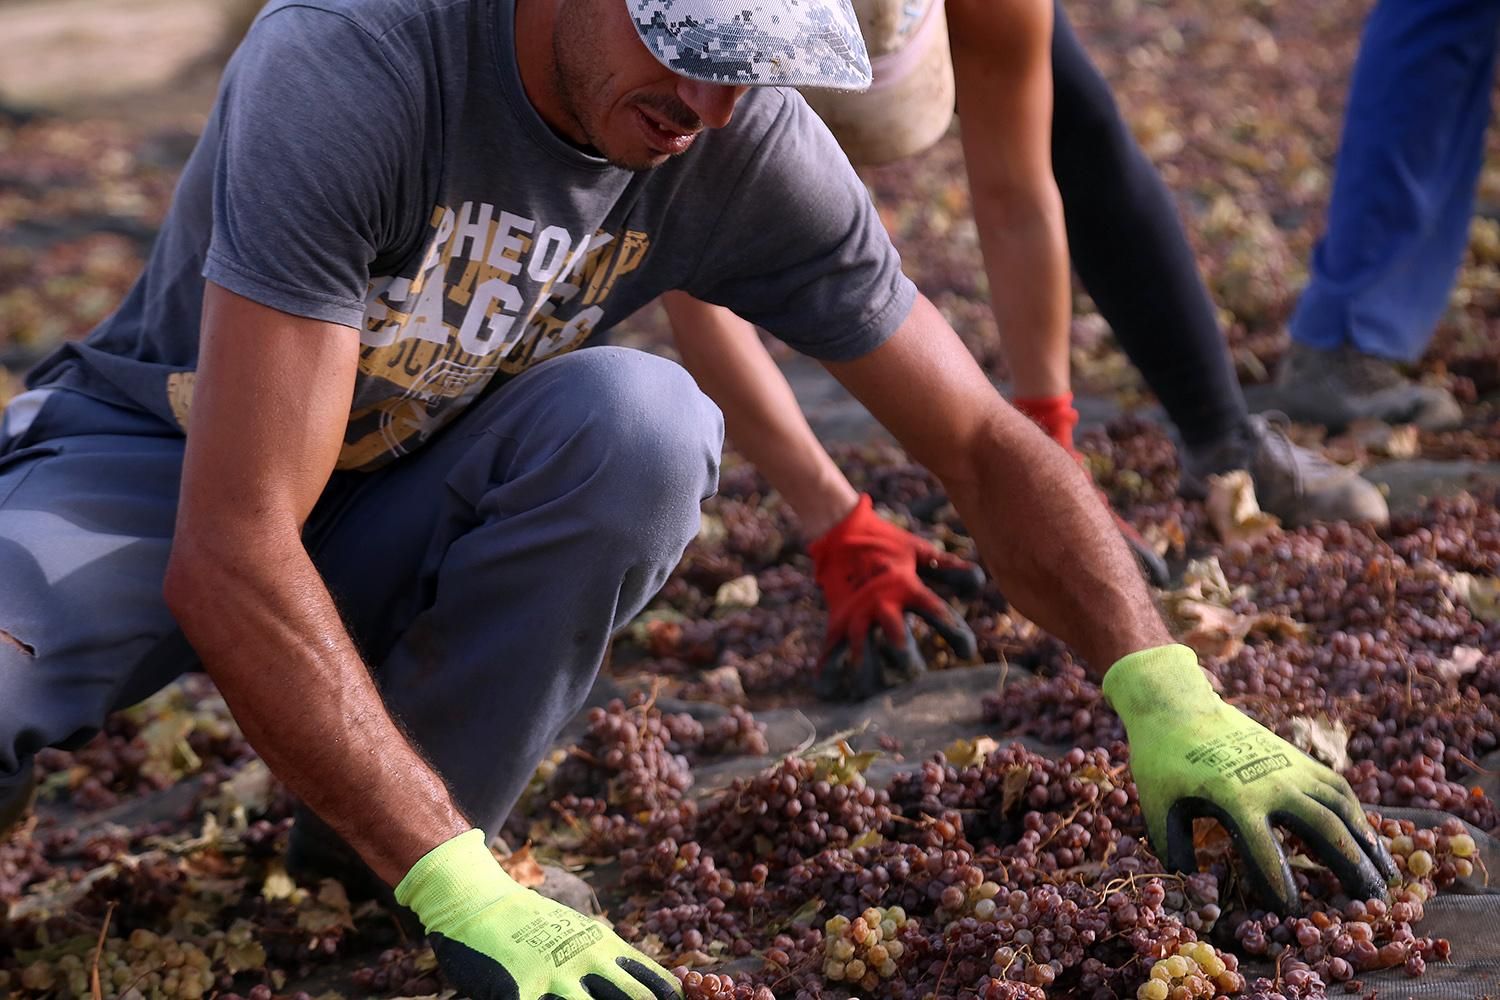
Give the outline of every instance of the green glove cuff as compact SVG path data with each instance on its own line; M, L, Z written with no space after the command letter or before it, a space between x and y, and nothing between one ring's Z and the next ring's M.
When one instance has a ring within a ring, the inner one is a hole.
M1201 709L1206 701L1218 701L1218 696L1199 664L1197 652L1181 643L1142 650L1128 655L1112 666L1103 679L1102 688L1105 697L1128 727L1130 720L1163 711L1175 713L1186 705L1195 705Z
M472 829L445 842L427 853L408 872L395 889L396 901L416 913L429 933L452 935L453 929L484 908L522 889L501 867L489 850L485 835L481 830Z

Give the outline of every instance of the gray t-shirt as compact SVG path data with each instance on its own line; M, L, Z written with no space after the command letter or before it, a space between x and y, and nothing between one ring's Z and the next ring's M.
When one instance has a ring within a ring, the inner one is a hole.
M579 346L668 290L679 289L730 308L815 358L846 361L872 351L904 321L916 295L864 190L830 134L794 91L757 88L743 97L728 128L701 134L689 151L653 171L623 171L561 140L541 119L524 95L514 53L514 0L283 0L266 8L227 68L215 109L185 171L147 268L118 311L82 342L61 348L31 375L30 385L63 385L188 426L205 278L271 308L358 328L362 343L358 380L339 468L370 469L410 452L462 411L492 381Z

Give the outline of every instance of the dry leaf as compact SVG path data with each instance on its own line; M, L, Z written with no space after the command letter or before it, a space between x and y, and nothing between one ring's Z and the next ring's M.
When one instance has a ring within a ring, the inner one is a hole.
M1279 519L1261 510L1255 495L1253 483L1245 470L1235 470L1224 475L1209 477L1209 493L1206 505L1207 515L1216 533L1226 543L1243 542L1248 543L1273 534L1279 529Z
M250 920L240 919L234 922L226 936L223 960L228 971L232 974L262 968L266 965L267 956L263 946L255 939L255 926Z
M1476 618L1489 623L1500 622L1500 579L1465 573L1453 573L1450 579L1456 594Z
M1003 816L1009 814L1014 807L1019 804L1027 788L1031 774L1031 769L1029 765L1018 765L1007 769L1002 781L1002 797L1000 813Z
M246 763L227 780L220 785L217 797L217 806L227 816L234 812L242 817L246 814L259 814L266 811L276 790L275 780L262 759L254 758Z
M1233 848L1233 841L1227 829L1217 820L1210 817L1198 817L1193 820L1192 825L1194 850L1201 867L1207 867L1218 861L1226 860L1230 855Z
M1365 420L1353 422L1345 432L1360 445L1373 454L1398 459L1408 459L1416 457L1420 452L1418 427L1413 424L1392 425L1382 421Z
M1201 656L1230 657L1238 653L1247 637L1253 634L1271 638L1280 637L1299 638L1306 633L1306 626L1284 615L1265 612L1242 614L1229 608L1229 604L1249 595L1248 588L1230 588L1216 558L1192 561L1183 576L1184 586L1161 596L1174 633Z
M703 513L700 517L700 527L696 539L699 543L708 548L715 548L724 542L728 535L727 527L720 516L710 513Z
M1291 718L1291 743L1339 773L1350 765L1348 750L1349 733L1342 721L1329 719L1326 714L1320 713L1313 717L1299 716Z
M507 857L500 859L500 865L518 884L525 888L536 888L546 882L546 872L534 856L531 845L529 842Z
M1228 658L1237 654L1243 647L1249 619L1225 608L1201 602L1184 602L1178 606L1178 613L1194 617L1193 624L1180 634L1180 641L1194 650L1202 657L1215 657Z
M289 899L296 891L296 884L284 870L278 866L271 869L264 881L261 893L263 897L269 900Z
M982 765L988 754L999 747L998 741L990 737L982 736L972 741L960 738L956 740L943 751L948 762L959 768Z
M715 596L716 609L729 610L757 607L760 596L758 583L755 575L747 574L725 582L719 587Z
M1149 546L1158 556L1165 557L1174 552L1184 552L1188 543L1180 518L1173 516L1166 521L1148 523L1141 531L1142 536Z
M1476 671L1485 656L1484 652L1478 648L1467 646L1455 646L1448 657L1436 662L1435 667L1438 676L1445 681L1456 681Z
M704 692L713 701L727 705L744 705L749 700L743 685L743 679L737 667L733 663L703 671L699 674L697 683L692 686L695 694L683 696L695 701L704 696L697 692Z
M300 910L297 917L297 927L315 935L320 935L337 930L355 930L352 913L347 895L341 883L333 879L323 879L316 899Z

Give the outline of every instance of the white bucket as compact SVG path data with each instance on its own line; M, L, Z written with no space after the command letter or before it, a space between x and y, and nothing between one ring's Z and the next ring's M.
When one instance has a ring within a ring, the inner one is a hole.
M942 0L852 0L871 60L874 81L868 90L856 93L805 88L802 93L839 142L850 161L857 165L877 165L919 153L935 143L947 130L954 112L954 80Z

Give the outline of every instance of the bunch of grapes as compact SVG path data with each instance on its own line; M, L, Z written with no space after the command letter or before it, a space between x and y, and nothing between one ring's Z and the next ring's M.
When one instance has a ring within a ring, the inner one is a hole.
M568 814L601 817L608 815L619 817L643 815L679 821L691 813L691 804L684 802L684 794L694 783L687 755L672 749L677 744L672 728L701 742L703 730L693 719L669 721L639 694L629 706L619 699L589 712L587 733L554 770L547 790L556 800L553 807Z
M1086 430L1078 435L1077 446L1096 485L1105 492L1117 509L1127 509L1138 504L1152 503L1156 504L1171 503L1176 499L1179 477L1179 464L1176 446L1157 423L1134 416L1126 416L1110 422L1106 428Z
M768 752L765 724L756 721L753 715L741 706L735 705L702 727L702 734L696 745L684 745L680 739L679 744L694 759L735 755L740 756L761 756ZM692 719L684 714L671 717L677 719Z
M1386 819L1371 813L1370 820L1397 863L1402 882L1393 889L1391 900L1347 900L1329 872L1295 872L1307 916L1280 918L1274 914L1256 913L1234 923L1233 938L1246 954L1302 961L1321 981L1349 982L1358 974L1386 968L1404 968L1409 975L1422 975L1428 961L1447 959L1451 945L1444 939L1419 936L1412 926L1424 917L1424 902L1459 878L1473 875L1477 846L1460 821L1450 819L1438 828L1419 828L1409 821Z
M910 928L915 932L916 923L908 917L903 909L899 906L886 908L870 907L852 919L843 915L832 917L825 924L823 975L833 982L847 982L868 992L877 989L882 981L897 976L898 964L904 955L905 947L899 936Z
M1068 745L1086 749L1108 747L1125 739L1123 725L1105 701L1098 685L1089 680L1081 666L1070 661L1051 675L1010 683L1003 691L986 694L982 700L982 718L1005 732L1030 735L1046 743Z
M1180 945L1176 955L1158 960L1152 964L1147 980L1137 988L1137 1000L1194 1000L1236 996L1244 989L1245 979L1238 971L1238 958L1231 953L1223 953L1205 941Z
M215 987L214 960L194 944L164 939L149 930L137 929L124 939L114 936L107 936L98 954L97 967L102 990L109 995L147 1000L198 1000ZM41 959L26 965L15 979L23 990L82 998L92 995L92 977L95 966L92 954L66 953L52 961Z
M112 808L125 797L160 791L186 775L209 771L227 773L254 755L206 677L190 675L137 707L110 715L98 735L78 750L70 752L48 747L35 755L36 773L44 788L66 787L70 804L89 810Z
M1327 985L1319 975L1303 963L1293 960L1282 965L1276 978L1257 977L1250 985L1246 1000L1327 1000Z
M438 992L439 978L436 958L431 947L395 947L382 951L372 965L358 967L352 975L353 984L362 991L378 994L394 993L413 996L428 995Z
M834 761L788 756L771 769L748 779L738 779L702 810L698 823L698 838L705 848L738 871L763 862L783 870L826 848L845 846L863 835L882 832L892 818L888 795L869 786L860 771L843 769Z
M986 976L972 992L972 999L967 995L966 991L961 991L959 995L962 1000L1047 1000L1047 993L1042 988L1011 980L1002 979Z
M719 869L712 855L705 853L697 842L690 841L680 846L669 838L645 849L628 848L620 854L624 883L642 889L642 904L628 913L617 926L629 941L654 937L662 951L677 956L700 952L717 941L732 955L743 956L752 950L746 927L742 927L739 915L765 909L764 888L768 872L764 865L755 866L748 879L742 881Z
M1484 829L1500 828L1500 814L1493 800L1447 778L1444 765L1423 753L1409 761L1396 761L1387 772L1369 760L1359 761L1346 770L1346 776L1362 801L1377 802L1387 805L1437 809L1454 814Z
M1075 748L1059 758L1044 757L1016 743L990 752L981 763L958 769L938 754L917 772L898 776L892 783L890 793L893 804L908 816L919 813L934 816L952 810L971 818L965 822L972 833L1007 842L1007 857L1026 861L1048 871L1066 869L1108 848L1113 830L1139 833L1142 829L1133 784L1127 776L1118 744L1109 750Z
M52 860L58 858L69 832L45 831L28 825L13 831L0 842L0 907L7 907L19 899L28 886L52 877L57 873Z
M672 970L682 987L685 1000L776 1000L770 988L755 985L743 980L738 982L729 975L702 972L679 967Z

